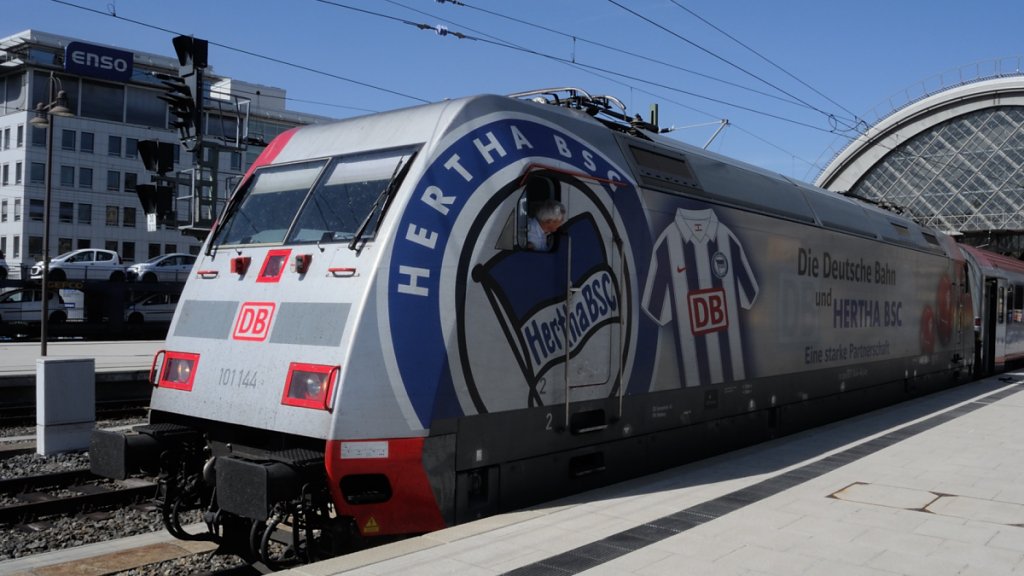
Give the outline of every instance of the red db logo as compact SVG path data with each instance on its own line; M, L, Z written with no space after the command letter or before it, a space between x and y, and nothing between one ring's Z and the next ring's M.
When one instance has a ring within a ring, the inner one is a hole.
M724 291L720 288L710 289L690 292L688 296L690 312L691 329L694 336L728 329L728 316Z
M275 308L275 304L270 302L247 302L242 305L233 330L232 338L237 340L264 341L267 337Z

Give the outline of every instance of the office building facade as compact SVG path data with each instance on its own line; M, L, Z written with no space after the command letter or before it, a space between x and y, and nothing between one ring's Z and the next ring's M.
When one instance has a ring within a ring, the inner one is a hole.
M177 76L180 62L174 57L139 52L28 29L0 40L0 247L15 279L43 256L47 170L51 179L49 257L75 249L90 247L117 250L127 264L171 252L198 252L201 234L184 234L173 225L156 225L145 216L135 186L150 183L154 174L145 167L139 153L139 142L154 140L173 144L173 169L167 176L184 181L191 177L194 163L193 154L180 145L178 130L169 127L173 118L161 97L168 89L155 74ZM325 117L286 111L284 89L256 85L216 75L212 67L205 69L203 122L208 144L202 152L204 162L218 166L213 172L203 169L194 174L215 181L206 191L214 195L213 210L220 209L226 196L265 145L276 135L296 125L327 121ZM71 116L49 116L52 139L52 165L47 166L47 130L33 123L38 103L49 104L62 90ZM178 221L187 218L190 207L188 201L176 203ZM185 198L189 189L178 186L174 195Z

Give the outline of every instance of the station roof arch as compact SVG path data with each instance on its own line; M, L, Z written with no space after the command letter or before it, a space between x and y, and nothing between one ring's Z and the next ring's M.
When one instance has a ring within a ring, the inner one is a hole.
M973 236L1012 233L1024 238L1024 75L1019 69L1014 72L968 81L921 97L893 111L865 131L837 155L814 182L820 187L864 199L912 217L921 224L947 233Z

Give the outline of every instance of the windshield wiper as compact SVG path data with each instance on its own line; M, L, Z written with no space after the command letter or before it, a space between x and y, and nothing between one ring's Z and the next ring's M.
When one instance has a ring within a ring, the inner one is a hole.
M406 175L416 156L417 152L412 153L409 158L404 164L400 158L388 184L374 202L365 218L356 231L348 245L349 250L356 251L359 244L365 231L378 208L380 205L380 212L377 218L375 227L379 225L390 204L394 193Z

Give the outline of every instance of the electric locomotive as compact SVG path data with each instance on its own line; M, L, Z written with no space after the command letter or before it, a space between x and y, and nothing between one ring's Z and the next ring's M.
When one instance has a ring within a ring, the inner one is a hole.
M558 88L508 96L482 95L290 130L273 141L248 172L205 242L169 330L165 348L154 357L150 423L127 433L95 432L90 452L94 472L118 478L140 469L160 472L164 522L179 538L218 537L267 562L290 558L308 560L337 553L345 539L422 533L647 473L843 417L960 382L970 375L975 360L974 313L964 255L952 240L899 215L668 139L650 124L627 114L616 99ZM527 242L532 218L552 201L564 208L564 220L541 249ZM187 533L182 517L188 510L202 510L211 535ZM291 527L283 555L270 546L281 524Z

